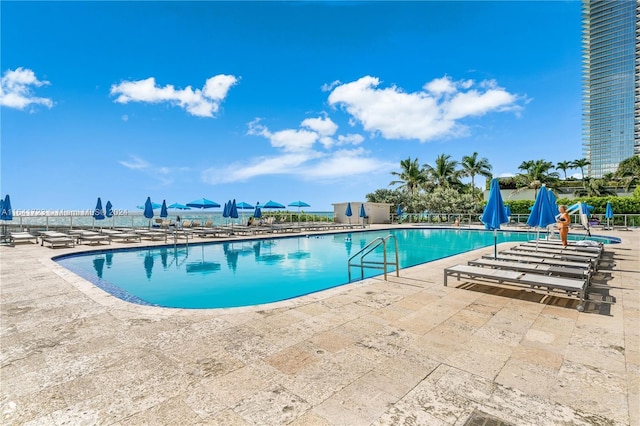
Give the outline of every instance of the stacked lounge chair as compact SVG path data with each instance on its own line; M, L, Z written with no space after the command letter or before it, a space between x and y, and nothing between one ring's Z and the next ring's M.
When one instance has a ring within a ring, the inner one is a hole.
M57 246L71 247L75 247L75 238L69 234L55 231L40 231L40 235L41 245L44 246L44 242L48 244L51 249Z
M547 293L559 293L579 300L577 307L578 311L584 311L584 303L587 298L592 275L596 270L603 251L603 247L592 247L588 248L572 245L565 248L561 246L555 247L538 242L538 247L535 242L521 244L508 250L501 251L497 257L487 255L464 264L452 266L444 269L444 285L448 286L448 277L455 276L459 280L463 277L476 281L501 285L523 286L537 292L543 291Z
M141 242L141 238L138 234L126 231L112 230L103 229L101 232L103 234L108 235L111 241L129 242L133 241L136 242Z
M37 244L38 240L37 236L30 233L26 231L19 231L17 232L10 232L8 240L9 240L9 244L14 245L18 242L21 242L35 240L34 242Z

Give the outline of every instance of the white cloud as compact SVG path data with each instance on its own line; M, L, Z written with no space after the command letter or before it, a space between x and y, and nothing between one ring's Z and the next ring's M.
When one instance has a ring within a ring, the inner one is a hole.
M360 148L353 150L343 150L328 154L323 154L318 152L296 153L289 153L278 156L255 158L245 163L236 163L223 168L213 167L206 170L202 173L202 181L211 184L219 184L235 182L243 182L257 177L269 175L293 175L303 179L318 180L333 180L371 173L386 173L398 167L396 163L388 163L369 157L365 150Z
M318 139L319 135L317 132L300 129L287 129L275 132L271 132L256 119L248 124L249 129L247 134L263 136L268 139L273 147L282 149L287 152L297 152L309 150Z
M141 170L150 168L151 164L146 161L138 157L134 156L130 156L130 160L128 161L119 161L120 164L129 169L134 170Z
M308 128L316 132L321 136L330 136L334 135L338 128L338 127L330 118L326 117L318 117L316 118L309 118L302 121L301 126Z
M338 145L343 145L348 144L357 145L363 142L364 141L364 137L362 135L358 134L349 134L345 135L339 135L337 139Z
M497 177L505 177L503 178L510 177L514 177L515 175L515 174L510 172L506 172L501 174Z
M370 76L365 76L353 82L335 85L328 98L329 105L340 106L351 115L350 124L360 123L366 131L378 134L388 139L417 139L422 142L465 134L468 130L459 120L473 116L477 116L496 111L519 110L518 97L497 86L496 81L488 80L475 84L472 80L454 81L446 76L424 84L422 91L407 93L395 86L379 89L380 79Z
M300 174L309 179L333 179L358 175L363 175L373 173L377 175L382 174L397 168L397 164L386 163L374 158L368 157L366 151L361 148L351 150L340 150L333 153L329 156L316 163L311 165L304 170Z
M189 171L189 167L172 167L155 165L141 158L134 155L131 155L128 160L122 160L118 163L131 170L140 172L154 179L159 181L164 185L172 184L177 173L182 172Z
M246 181L263 175L294 175L304 179L315 179L332 180L369 173L381 173L392 170L397 164L388 164L373 158L362 148L348 150L344 149L333 152L327 151L332 147L338 145L358 145L365 139L360 134L336 135L338 127L330 118L325 115L303 120L298 129L286 129L272 132L257 119L248 124L248 134L263 137L268 140L271 146L281 151L279 155L255 158L229 165L223 168L213 167L202 172L202 181L212 184Z
M125 81L111 86L110 94L117 97L115 101L119 103L137 102L158 103L167 102L185 109L191 115L202 117L213 117L218 111L221 103L227 95L230 88L239 81L235 76L221 74L207 79L203 89L194 89L190 86L179 90L170 85L159 87L153 77L144 80L132 81Z
M267 175L295 173L298 168L317 155L312 153L290 153L279 156L256 158L249 160L247 164L239 163L232 164L223 168L214 167L204 170L202 174L202 178L205 183L216 184L242 181L246 181L252 178Z
M0 83L0 105L21 110L33 105L42 105L51 108L54 102L51 99L34 96L33 91L33 87L41 87L51 84L47 81L38 80L32 70L20 67L14 70L7 70L2 77Z

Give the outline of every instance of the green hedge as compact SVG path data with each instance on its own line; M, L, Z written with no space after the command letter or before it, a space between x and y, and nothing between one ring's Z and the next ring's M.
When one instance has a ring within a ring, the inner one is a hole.
M611 203L614 214L640 214L640 198L632 197L586 197L577 199L560 198L556 201L558 205L565 205L569 206L579 201L585 202L589 205L594 207L592 214L605 214L607 201ZM530 214L529 208L533 206L535 200L512 200L504 203L510 206L512 214Z

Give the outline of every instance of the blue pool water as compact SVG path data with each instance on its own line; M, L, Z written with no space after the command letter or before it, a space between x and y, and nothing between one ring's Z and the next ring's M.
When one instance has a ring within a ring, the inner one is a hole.
M113 295L135 303L177 308L213 308L247 306L284 300L348 283L348 259L375 238L393 235L397 238L399 250L399 262L401 269L483 247L493 247L493 232L458 229L400 229L390 231L372 231L252 240L208 243L185 246L106 250L60 257L55 261ZM498 241L524 241L535 238L535 234L523 232L498 232ZM364 278L382 274L380 269L364 269ZM351 268L352 280L361 279L361 268ZM367 260L382 260L381 246ZM388 254L393 258L393 250L388 248Z

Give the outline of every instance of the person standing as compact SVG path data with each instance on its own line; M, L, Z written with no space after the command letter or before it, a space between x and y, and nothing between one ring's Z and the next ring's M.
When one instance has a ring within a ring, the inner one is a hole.
M569 226L571 222L570 216L567 212L567 205L562 205L559 207L560 215L557 221L559 232L563 247L567 247L568 243L568 238Z

